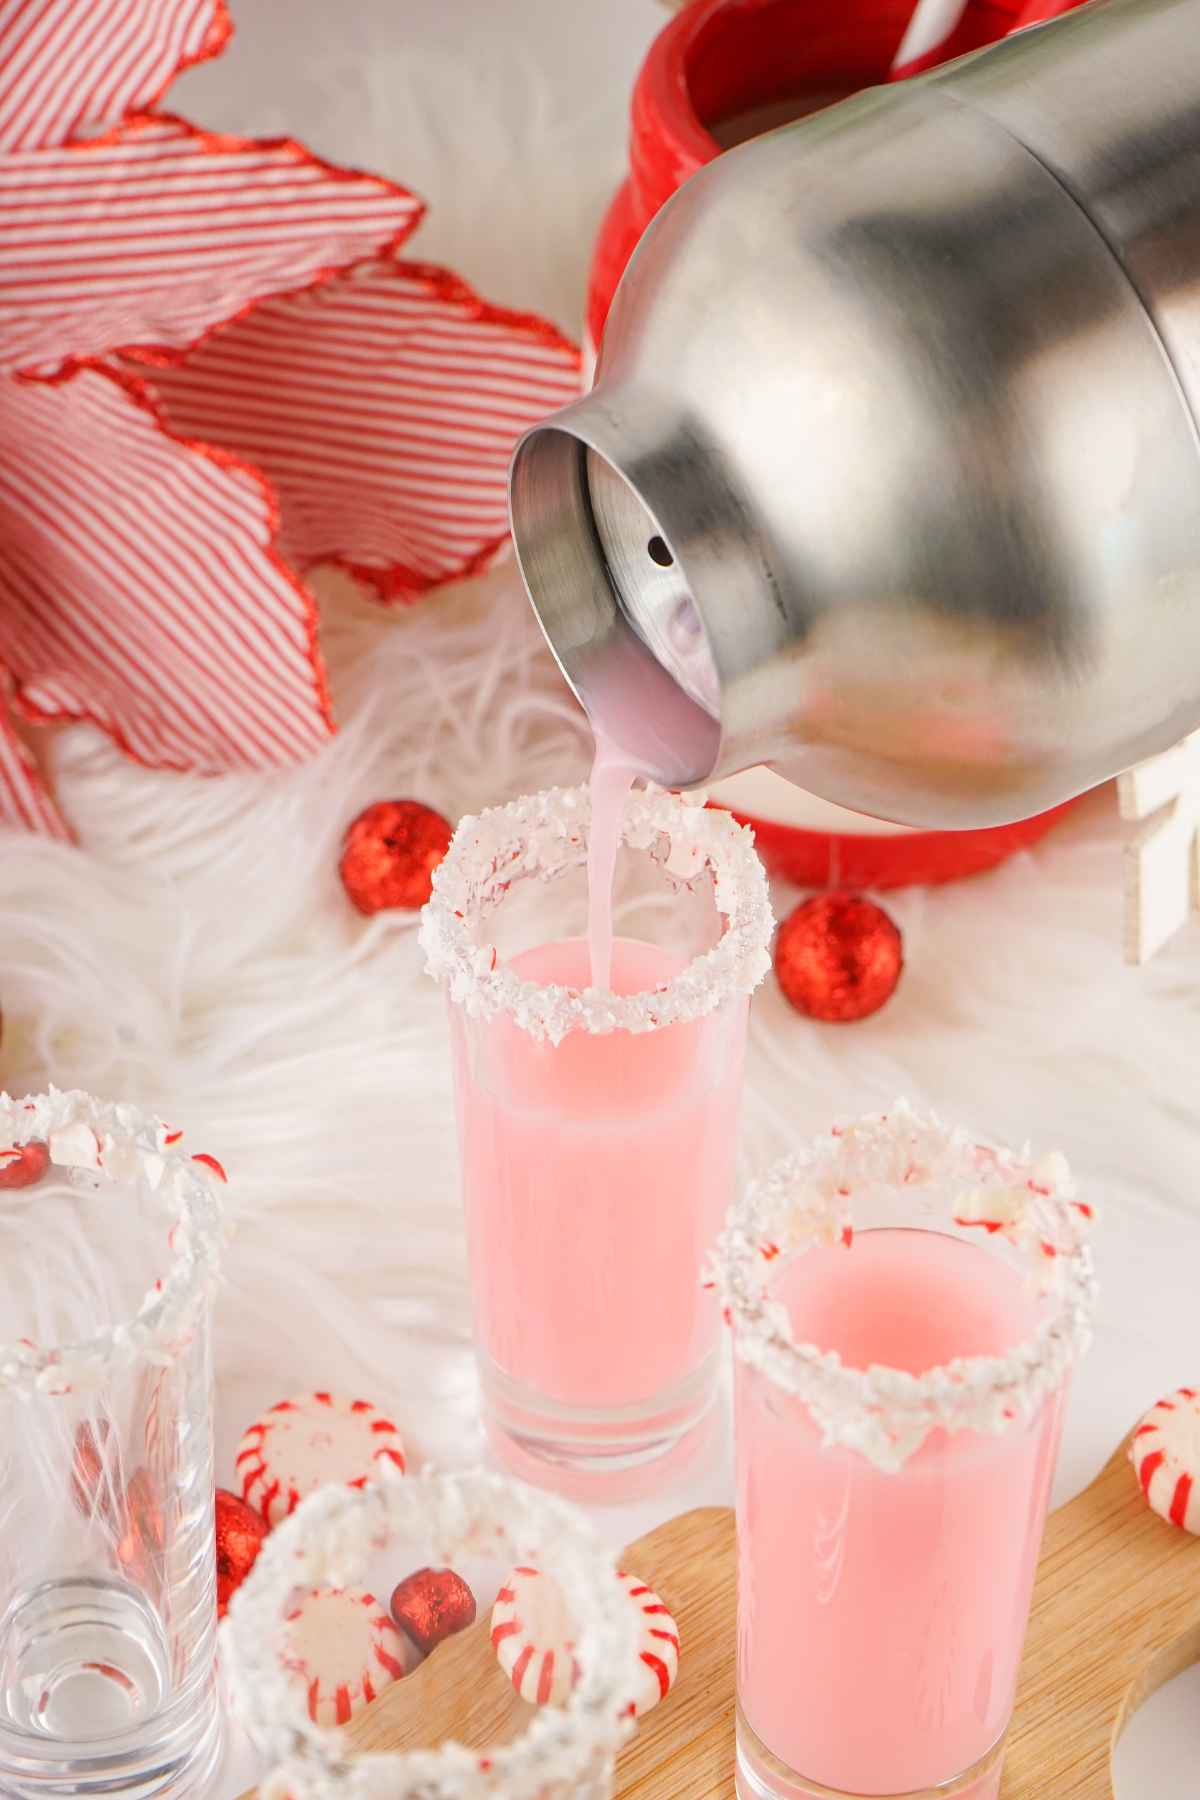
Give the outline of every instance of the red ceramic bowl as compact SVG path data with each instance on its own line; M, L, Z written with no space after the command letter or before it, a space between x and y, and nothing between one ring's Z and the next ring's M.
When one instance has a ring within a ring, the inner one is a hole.
M632 100L628 176L607 212L596 244L587 301L587 351L600 344L611 299L639 238L657 211L694 172L735 143L898 75L893 66L914 10L914 0L694 0L659 33L641 69ZM1010 826L966 832L855 831L850 813L844 833L796 822L794 804L780 808L777 818L743 810L734 791L714 795L755 827L760 848L772 872L799 885L885 888L952 880L987 870L1044 835L1068 807ZM1075 4L1079 0L968 0L959 22L938 48L904 67L905 75L973 49Z

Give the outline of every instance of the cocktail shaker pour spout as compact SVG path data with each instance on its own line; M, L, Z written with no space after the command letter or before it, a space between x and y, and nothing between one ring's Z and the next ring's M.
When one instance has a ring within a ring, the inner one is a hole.
M552 650L594 722L662 783L692 787L764 761L828 801L911 825L958 828L1006 822L1057 804L1180 738L1200 721L1200 0L1096 0L1082 10L912 82L871 91L728 152L695 175L654 219L626 272L610 315L594 391L524 436L512 462L511 515L522 572Z

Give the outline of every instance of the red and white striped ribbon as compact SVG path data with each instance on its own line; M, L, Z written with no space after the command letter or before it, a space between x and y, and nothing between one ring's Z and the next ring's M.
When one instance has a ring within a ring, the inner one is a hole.
M47 791L33 757L15 730L5 702L0 704L0 825L39 833L45 836L69 840L71 833Z
M66 144L76 133L117 125L129 112L149 109L179 70L220 51L232 30L223 0L0 0L0 152Z
M323 560L337 561L390 597L406 597L484 564L508 540L506 474L514 441L525 428L578 394L578 350L543 320L491 307L444 269L384 260L359 266L335 283L267 300L212 335L182 362L150 375L174 428L186 435L218 441L264 470L282 503L281 549L302 567Z
M126 346L182 348L263 294L308 283L340 264L399 243L415 228L423 207L413 195L382 179L333 169L290 141L263 143L199 132L179 119L136 119L96 143L13 153L0 162L0 365L57 367L66 357L99 355Z
M90 719L107 731L131 756L154 766L202 772L281 766L310 754L332 730L309 595L273 551L274 505L262 478L227 455L167 435L139 383L85 367L63 383L0 380L0 653L16 681L19 710L34 721Z
M201 131L172 116L148 113L177 69L219 50L230 31L223 0L0 0L0 370L0 570L0 682L28 721L90 719L146 764L200 772L280 766L309 754L331 731L312 597L281 558L340 560L386 592L408 595L485 562L506 540L505 473L512 442L526 425L575 395L579 364L574 348L545 322L488 307L449 274L390 260L423 211L416 197L384 179L329 166L292 141L259 142ZM64 828L0 701L0 819L64 836ZM273 481L286 511L281 533Z

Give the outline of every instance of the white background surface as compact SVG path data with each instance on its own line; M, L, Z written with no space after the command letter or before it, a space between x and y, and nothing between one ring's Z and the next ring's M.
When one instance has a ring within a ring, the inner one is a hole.
M101 1074L181 1112L238 1173L243 1227L219 1345L219 1479L230 1481L232 1443L257 1408L293 1391L353 1378L396 1411L417 1452L466 1462L476 1454L445 1045L437 999L425 991L408 925L351 921L331 875L340 831L358 804L411 791L452 813L583 768L584 745L535 646L510 575L492 583L483 633L473 624L480 603L441 598L394 622L356 601L329 600L325 635L345 736L318 771L281 783L227 782L220 793L130 770L74 732L58 756L65 797L85 831L87 879L104 888L106 971L84 973L57 942L38 938L47 981L76 982L71 1001L124 1008L125 1032L57 1055L87 1085ZM906 935L908 973L893 1004L868 1025L819 1029L797 1020L770 985L754 1003L745 1158L756 1169L794 1136L905 1093L992 1134L1064 1147L1096 1200L1103 1303L1097 1344L1076 1385L1058 1482L1059 1500L1083 1485L1140 1411L1166 1389L1200 1376L1197 1067L1200 931L1192 930L1144 972L1120 964L1120 836L1111 795L1097 795L1034 856L963 888L888 900ZM328 156L376 168L422 191L433 209L410 253L454 265L494 300L543 310L577 333L591 237L623 164L626 104L635 68L664 15L646 0L239 0L230 51L177 83L168 103L202 122L235 130L299 135ZM1193 1671L1146 1708L1120 1751L1118 1800L1193 1800L1200 1786L1200 1679ZM58 851L9 868L6 899L83 929L61 887ZM603 1518L615 1541L698 1500L730 1498L725 1452L684 1491ZM501 710L517 706L517 759L488 751ZM156 895L169 899L171 953L145 922ZM243 1756L223 1776L220 1798L239 1792L252 1770ZM500 680L485 693L476 675L485 654ZM32 1040L27 1060L36 1079L45 1046Z

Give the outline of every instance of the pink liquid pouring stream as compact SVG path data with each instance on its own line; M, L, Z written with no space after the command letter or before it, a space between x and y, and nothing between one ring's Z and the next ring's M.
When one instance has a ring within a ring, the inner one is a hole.
M739 1702L743 1718L769 1755L738 1793L924 1795L978 1764L1001 1738L1009 1721L1057 1445L1060 1405L1051 1398L1030 1425L1015 1424L999 1437L934 1431L898 1472L887 1472L849 1448L826 1448L802 1404L739 1360L737 1405L739 1537ZM788 1308L795 1338L838 1353L848 1367L887 1366L917 1374L961 1356L999 1354L1031 1335L1038 1311L1020 1271L973 1244L928 1230L884 1229L856 1235L851 1248L813 1248L784 1268L773 1290ZM944 1790L959 1800L995 1800L1001 1779L998 1762L965 1786ZM770 1757L805 1779L780 1782Z
M618 748L597 733L590 785L591 817L588 850L588 947L591 985L607 989L612 985L613 924L613 888L623 806L637 773ZM652 987L668 980L678 969L673 968L645 984Z

